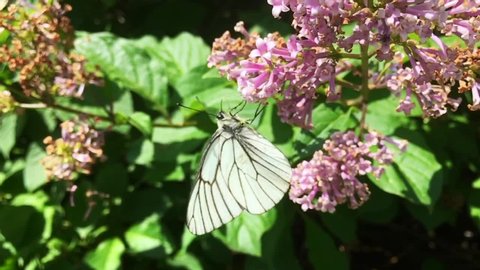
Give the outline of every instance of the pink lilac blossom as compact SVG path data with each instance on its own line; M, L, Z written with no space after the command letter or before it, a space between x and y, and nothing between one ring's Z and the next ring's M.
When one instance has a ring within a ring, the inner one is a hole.
M62 180L73 180L77 171L79 173L90 174L93 164L104 158L102 148L104 144L104 138L103 133L96 130L89 125L85 119L81 119L77 121L66 121L61 124L61 138L54 140L50 135L43 140L46 145L47 156L41 161L46 171L49 178L54 178Z
M291 12L293 16L292 25L296 33L285 40L277 32L263 37L257 34L249 34L241 21L234 29L244 37L233 39L228 31L214 42L208 66L215 66L226 77L237 82L239 91L246 101L264 103L271 98L278 100L279 115L284 122L307 128L313 127L311 112L321 92L325 89L327 101L334 101L341 98L341 88L337 84L336 78L340 69L348 60L341 57L342 53L351 52L354 46L367 45L378 60L393 63L390 70L373 70L369 72L374 80L369 80L373 88L393 86L390 90L401 99L397 110L409 114L418 100L425 117L438 117L447 112L448 107L455 109L461 101L450 97L450 89L458 83L466 79L465 74L471 68L456 61L460 52L458 48L449 48L437 34L457 35L472 49L474 44L480 41L480 0L428 0L424 1L412 0L380 1L374 7L368 6L370 1L341 0L337 1L325 0L314 1L294 0L266 0L272 7L272 15L277 18L285 12ZM395 58L398 52L403 52L409 60L399 63ZM353 31L346 33L345 29L346 25L353 25ZM475 84L467 83L471 90ZM398 78L402 78L400 82L392 82ZM415 36L419 37L419 41L411 38Z
M403 140L399 140L383 136L375 132L370 132L363 137L363 142L352 130L344 133L336 132L323 144L323 150L317 151L311 160L301 162L293 171L289 196L292 201L301 205L303 211L310 209L333 213L338 205L346 203L351 208L356 208L360 206L369 198L370 192L367 185L358 178L371 172L376 178L380 178L384 171L384 166L393 163L393 152L388 148L387 144L393 145L402 151L406 150L407 143Z

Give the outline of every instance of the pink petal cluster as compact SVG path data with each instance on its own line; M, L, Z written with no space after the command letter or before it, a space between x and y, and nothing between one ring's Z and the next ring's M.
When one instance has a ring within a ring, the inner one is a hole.
M303 210L313 209L325 212L334 212L337 205L347 203L350 208L356 208L363 204L369 197L368 185L360 181L358 177L371 172L375 177L380 178L384 171L384 166L393 163L393 154L386 144L394 145L404 152L407 145L406 141L398 140L383 136L375 132L371 132L363 136L363 141L352 131L347 132L336 132L323 144L323 151L317 151L311 160L300 163L293 171L289 196L292 201L301 205Z
M336 76L341 72L341 66L349 60L340 57L340 53L349 53L355 45L367 45L372 53L378 60L392 63L396 54L403 52L409 60L386 70L372 70L371 75L376 76L373 86L379 88L388 86L392 92L402 99L397 110L409 113L415 105L415 98L421 106L425 117L438 117L447 112L447 108L457 109L461 100L450 98L450 90L459 82L466 79L465 74L471 67L461 65L457 60L463 52L450 48L440 39L439 35L455 35L464 40L471 53L476 42L480 42L480 0L424 0L403 0L374 2L375 6L368 6L372 1L332 0L307 1L303 0L266 0L272 7L272 16L278 17L285 12L291 12L293 16L292 25L297 33L286 40L276 33L261 37L256 34L249 34L240 22L234 29L243 35L243 39L232 39L229 32L215 41L209 61L209 66L215 66L230 79L237 82L239 91L247 101L263 103L269 98L278 99L279 115L283 121L306 128L312 127L311 116L313 105L318 98L319 89L325 88L328 100L335 100L341 97L341 89L336 80ZM345 33L346 24L355 25L349 34ZM466 91L476 92L476 84L469 83L470 88ZM419 41L412 40L413 36L419 36ZM402 82L393 82L401 77Z
M54 140L50 135L43 140L46 145L47 156L41 161L46 171L49 178L54 178L62 180L73 180L75 172L87 174L91 172L92 165L104 157L102 148L104 144L104 137L102 132L96 130L87 123L86 119L81 119L77 121L66 121L61 124L61 138Z

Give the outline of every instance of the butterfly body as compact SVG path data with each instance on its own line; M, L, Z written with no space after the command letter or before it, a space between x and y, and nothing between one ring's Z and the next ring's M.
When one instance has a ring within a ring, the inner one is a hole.
M277 204L288 189L291 175L291 167L285 156L271 143L249 126L248 122L241 119L235 115L219 112L217 116L218 129L212 136L205 148L201 160L200 169L196 177L196 182L191 193L187 211L187 227L192 233L200 235L211 231L230 221L244 211L255 214L260 214L266 212Z

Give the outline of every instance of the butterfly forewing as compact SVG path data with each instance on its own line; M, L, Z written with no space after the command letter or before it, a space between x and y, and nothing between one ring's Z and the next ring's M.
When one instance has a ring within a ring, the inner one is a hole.
M255 214L260 214L266 212L278 203L288 189L291 175L291 167L285 156L270 142L235 116L228 116L227 118L219 121L219 127L206 146L202 156L199 172L191 194L187 212L187 227L193 233L199 235L209 232L227 223L239 215L243 210Z

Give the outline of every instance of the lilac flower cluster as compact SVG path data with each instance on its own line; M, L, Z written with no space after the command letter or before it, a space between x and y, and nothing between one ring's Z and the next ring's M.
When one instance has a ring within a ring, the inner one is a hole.
M369 197L370 192L367 184L361 182L358 177L371 172L376 178L380 178L384 171L384 166L393 163L393 152L387 148L387 144L394 145L404 152L407 145L406 141L393 139L374 132L365 134L362 141L352 130L344 133L336 132L323 144L323 151L317 151L311 160L300 163L293 171L289 196L292 201L301 205L304 211L311 209L333 213L338 205L345 203L351 208L356 208L363 204Z
M338 0L340 1L268 0L269 4L273 6L272 13L274 17L279 17L282 12L293 12L292 24L297 33L286 40L277 33L269 34L265 37L248 33L241 22L234 29L244 36L234 40L227 31L221 38L215 40L209 62L209 66L215 66L228 78L237 82L239 91L248 102L264 102L270 97L278 100L279 114L283 121L306 128L312 127L312 120L311 116L313 105L322 87L326 89L327 100L335 100L341 97L341 85L335 80L350 56L365 61L364 55L353 56L350 52L355 45L367 48L367 62L373 55L380 61L391 62L396 54L402 53L409 59L404 63L389 66L384 70L372 71L369 75L382 77L376 81L385 83L369 85L373 88L387 87L397 96L402 99L397 110L408 114L415 105L414 98L418 101L426 117L437 117L447 112L449 107L455 110L461 102L460 98L455 99L450 97L451 89L463 83L463 91L471 91L474 101L468 108L477 109L480 80L470 66L465 66L458 60L469 54L478 54L474 46L480 39L480 0L428 0L424 1L410 0L383 1L375 2L375 6L369 1ZM469 48L465 50L449 48L438 35L454 35L463 40ZM347 35L343 29L349 24L354 25L353 31Z
M6 64L10 70L18 74L18 81L25 95L40 98L46 98L50 96L65 96L77 98L81 98L86 84L100 84L100 80L94 73L87 70L84 58L72 51L75 33L70 21L66 14L72 8L68 5L61 5L56 1L38 1L34 3L27 1L18 1L8 6L7 10L0 11L0 30L8 31L9 39L0 46L0 61Z
M41 161L46 171L49 178L54 178L62 180L71 180L75 178L75 173L79 173L90 174L93 164L104 158L102 148L104 144L104 138L103 133L96 130L87 123L86 119L82 119L75 121L66 121L61 124L61 138L54 140L50 135L43 140L46 145L47 156Z

